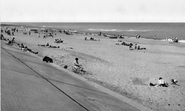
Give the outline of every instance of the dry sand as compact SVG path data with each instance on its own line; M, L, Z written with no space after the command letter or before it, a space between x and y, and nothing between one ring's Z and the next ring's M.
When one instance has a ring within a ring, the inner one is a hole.
M49 56L54 59L54 63L62 67L67 64L70 71L73 64L74 58L78 57L80 62L88 73L82 76L101 85L119 93L145 106L157 111L185 111L185 44L169 44L169 42L161 41L157 40L143 39L136 39L132 37L123 39L120 39L123 41L135 43L139 44L141 47L145 47L147 50L129 50L128 46L119 45L115 45L118 41L118 39L110 39L105 37L85 35L81 34L67 35L58 33L54 38L49 37L44 39L42 37L38 38L36 34L32 33L31 35L23 35L22 32L15 33L15 41L23 43L34 50L39 52L38 56ZM169 87L161 87L149 86L149 82L155 82L160 76L169 83ZM38 44L45 44L47 43L61 47L58 49L43 47L38 46ZM100 41L85 41L84 38L86 37L94 37L100 39ZM170 84L170 79L177 79L180 86ZM57 38L64 40L64 43L60 44L54 43L54 39ZM5 34L5 38L13 38L9 36Z

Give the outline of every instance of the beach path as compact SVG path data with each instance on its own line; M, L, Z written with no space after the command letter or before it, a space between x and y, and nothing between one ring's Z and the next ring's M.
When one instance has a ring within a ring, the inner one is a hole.
M101 91L85 82L78 79L72 76L65 72L45 63L40 59L38 57L27 52L23 52L15 47L6 46L2 42L1 47L1 110L4 111L139 111L138 109L110 95L106 93Z

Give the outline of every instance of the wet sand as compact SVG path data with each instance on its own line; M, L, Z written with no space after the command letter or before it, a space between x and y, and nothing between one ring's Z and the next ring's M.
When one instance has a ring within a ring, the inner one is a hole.
M181 43L177 44L171 44L167 41L163 41L147 39L136 39L135 37L131 37L120 40L122 41L136 43L142 47L146 47L146 50L129 50L129 46L117 45L115 44L118 43L118 39L109 39L108 37L79 34L69 35L58 33L52 37L42 38L42 34L40 38L35 33L31 33L31 35L23 35L21 31L15 33L15 38L16 42L22 42L30 48L34 50L39 52L38 56L44 57L46 55L54 59L54 63L62 67L65 65L67 65L70 71L75 57L79 57L79 61L87 72L87 74L83 75L79 75L89 80L97 83L103 86L121 94L141 104L154 110L167 110L169 111L178 110L182 111L185 107L185 72L185 44ZM165 81L169 83L169 87L163 87L149 86L149 82L155 82L161 76ZM45 44L48 43L56 46L60 46L60 48L53 48L41 47L37 44ZM85 41L84 38L86 37L93 37L101 40L99 41ZM177 79L180 86L170 84L170 79ZM61 39L65 42L61 44L54 43L54 39L58 39L57 38ZM14 38L5 34L4 34L6 38Z

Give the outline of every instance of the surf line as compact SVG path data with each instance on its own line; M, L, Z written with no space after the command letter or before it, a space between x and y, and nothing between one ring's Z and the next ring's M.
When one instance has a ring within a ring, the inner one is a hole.
M73 101L83 108L87 111L89 111L87 108L73 98L65 92L58 87L45 77L44 76L40 74L28 65L18 58L2 47L0 47L4 50L16 59L22 63L26 66L37 74L49 83L61 92L68 97Z

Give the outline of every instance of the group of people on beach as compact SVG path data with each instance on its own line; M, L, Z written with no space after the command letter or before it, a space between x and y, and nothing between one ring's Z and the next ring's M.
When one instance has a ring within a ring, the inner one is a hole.
M23 45L23 43L19 44L21 45L18 44L21 49L21 50L30 52L36 54L38 54L38 52L31 51L33 50L29 48L28 47Z
M45 44L47 45L43 44L38 44L38 46L46 47L51 48L60 48L60 46L53 46L48 43Z
M12 36L14 36L14 33L19 31L17 30L19 29L6 27L5 31L4 31L7 35ZM1 33L3 33L3 30L1 28Z
M131 43L125 42L121 40L119 40L117 41L122 43L120 44L121 43L116 43L116 45L122 45L129 46L129 49L132 50L146 50L146 48L143 48L139 46L141 45Z
M86 36L85 39L85 41L91 40L92 41L99 41L101 40L93 37L90 37L89 40Z
M140 45L135 44L134 46L132 43L129 45L129 49L132 50L146 50L146 48L141 48Z
M1 34L0 40L8 41L7 45L13 45L11 44L15 43L15 38L13 36L12 40L6 39L2 33Z
M151 81L149 85L152 86L156 86L167 87L170 85L161 77L160 76L157 82L158 83L151 83ZM171 84L173 85L177 85L180 86L176 83L179 81L175 79L171 79Z
M13 44L17 44L21 49L21 50L30 52L36 54L38 54L38 52L31 51L33 50L29 48L28 47L23 45L23 43L19 43L15 41L15 37L14 37L10 40L5 38L3 34L1 32L1 38L0 39L5 41L9 41L7 43L7 45L11 45L12 47ZM17 31L18 33L18 29L14 28L9 28L11 29L6 28L5 33L10 36L14 36L14 32L16 32ZM11 32L12 30L13 34L9 33L10 30ZM4 30L0 31L3 32L3 31Z
M26 46L22 43L18 43L15 41L15 37L14 37L10 40L5 38L3 34L1 32L1 36L0 39L3 40L8 41L7 45L10 45L17 44L21 50L30 52L36 54L38 54L38 52L36 52ZM85 73L85 71L81 64L79 63L79 59L77 58L76 57L73 65L73 69L75 70L75 73ZM50 48L59 48L59 46L57 47L58 46L53 46L48 43L45 45L38 44L38 46L46 46ZM53 62L52 58L46 56L43 58L44 59L42 60L47 62L48 61L52 63ZM63 43L63 40L59 39L55 39L55 42L62 43ZM65 68L68 68L66 66L65 64ZM12 36L11 34L10 36Z
M131 43L128 43L121 41L122 42L121 45L125 45L130 47L128 48L131 50L146 50L146 48L141 48L140 45ZM73 69L76 71L74 72L82 71L80 72L85 72L83 67L82 66L79 62L79 59L77 58L76 57L73 63ZM161 77L159 78L157 83L150 83L150 86L158 86L167 87L170 85ZM21 50L30 52L36 54L38 54L38 52L35 52L33 51L22 43L20 44L18 44L21 49ZM1 35L1 40L5 40L8 41L8 45L13 45L11 44L15 43L15 39L13 36L12 40L6 39L2 33ZM9 31L6 30L5 33L11 36L15 34L13 33L12 32L18 31L17 30L19 29L9 29L11 30ZM46 45L44 44L45 45L38 44L38 46L44 46L52 48L59 48L59 46L57 47L58 46L53 46L48 43ZM63 40L59 39L55 39L55 41L53 42L58 43L63 43ZM172 79L171 82L172 84L177 85L177 83L178 81L174 79ZM96 39L92 37L91 36L89 40L99 40L97 39ZM64 31L65 34L69 34L69 31ZM140 35L136 35L136 38L140 38ZM174 40L178 41L177 37L176 39L175 37ZM85 40L88 40L87 36L86 38L85 36ZM101 36L102 35L102 31L99 35ZM50 35L52 34L48 35L48 36L52 36ZM2 32L2 30L0 31ZM10 32L11 31L12 31L11 33Z

